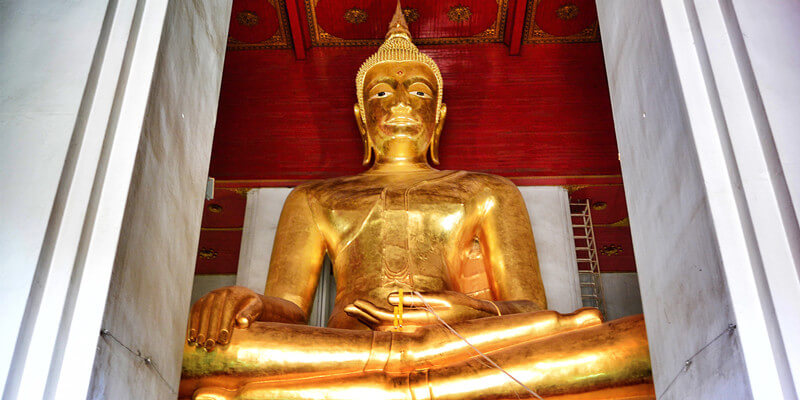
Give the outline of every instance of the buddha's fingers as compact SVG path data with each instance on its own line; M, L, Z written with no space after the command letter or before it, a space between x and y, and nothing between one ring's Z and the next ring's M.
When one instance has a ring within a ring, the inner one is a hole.
M198 346L204 346L206 340L209 336L208 331L209 326L211 309L216 297L216 294L212 292L206 296L204 301L199 311L200 323L197 337L196 342Z
M450 301L443 296L436 294L422 294L423 298L416 294L405 294L403 297L403 305L406 307L410 307L425 308L429 306L433 308L449 308L452 306ZM399 305L399 294L396 292L389 295L388 302L393 306Z
M354 304L350 304L345 307L344 310L346 314L357 319L364 324L370 328L374 329L381 325L381 321L370 315L362 309Z
M205 302L205 298L201 298L193 305L190 313L187 340L189 344L193 344L196 340L197 336L199 332L200 322L200 310L202 310L203 303Z
M259 298L247 297L237 305L237 311L235 317L239 328L247 328L251 322L257 321L261 314L263 308L263 304ZM240 321L247 321L243 324L238 322Z
M225 307L229 292L225 291L216 296L215 295L214 303L211 304L209 318L209 324L206 341L202 345L209 351L214 347L218 340L220 329L220 324L223 311Z
M217 339L219 344L224 345L229 343L231 335L236 320L234 316L236 304L232 304L232 302L224 305L220 318L220 322L219 326L220 330L219 335Z

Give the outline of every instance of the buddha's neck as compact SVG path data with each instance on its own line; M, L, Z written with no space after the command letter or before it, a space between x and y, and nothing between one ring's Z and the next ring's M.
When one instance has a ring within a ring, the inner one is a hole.
M396 157L378 154L372 167L366 172L371 173L407 173L432 171L436 170L427 163L427 156L424 152L423 155L414 158Z

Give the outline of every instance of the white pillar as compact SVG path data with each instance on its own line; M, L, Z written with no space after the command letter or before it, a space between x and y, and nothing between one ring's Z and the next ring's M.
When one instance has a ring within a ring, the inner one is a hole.
M16 187L3 216L2 246L10 246L15 272L12 279L3 283L12 286L9 312L3 334L7 344L16 343L7 379L8 354L3 354L0 379L5 383L3 398L85 398L126 200L167 4L167 0L142 0L131 2L84 0L57 5L33 1L6 1L2 3L2 27L3 93L14 95L3 96L3 118L11 118L10 129L3 132L9 140L2 158L14 164L2 167L5 187ZM19 301L27 301L24 315L20 312ZM30 223L30 228L19 228L18 222Z
M147 265L130 285L151 285L154 280L171 287L185 285L186 298L171 297L179 291L166 292L168 298L128 298L133 292L115 287L110 305L118 295L133 303L114 316L141 328L156 325L152 333L161 356L158 367L176 384L180 347L158 333L183 331L191 266L184 282L173 275L147 273L174 265L193 265L194 251L184 252L186 240L196 244L202 195L217 97L196 100L209 107L186 106L185 115L198 111L200 118L179 123L175 114L163 115L163 91L180 82L164 70L179 75L190 73L179 69L171 52L185 48L185 43L174 43L187 26L172 24L163 37L168 0L80 0L60 3L12 0L0 2L0 114L3 131L0 183L11 190L2 191L0 245L12 272L2 282L3 345L0 355L0 379L4 399L86 399L113 266L134 264L138 257L161 264ZM162 142L145 139L139 152L143 124L150 137L166 131L187 136L182 141L201 159L202 171L188 169L159 147ZM112 397L170 398L138 390L159 379L151 370L142 375L116 375L102 383L119 387ZM137 231L155 214L183 235L165 235L162 246L174 244L180 253L171 258L149 257L148 239L137 236L160 231L164 224ZM209 18L207 10L198 26L204 37L214 38L218 86L228 17L224 6ZM178 202L173 209L165 210L161 201L150 210L146 190L170 188L190 197L194 186L199 186L198 203ZM196 59L184 65L186 69L206 71L208 59ZM160 49L162 53L153 99L149 96ZM201 74L196 78L205 85L214 85L214 77ZM190 10L175 2L170 16ZM179 317L171 307L160 307L183 302ZM185 212L197 205L196 218L189 218ZM182 93L184 86L174 91L191 99L195 93ZM137 308L138 300L158 306ZM154 114L144 124L146 107ZM137 173L137 182L131 187L132 171Z
M657 394L665 399L680 398L726 399L730 398L795 399L800 385L800 313L795 309L800 302L799 264L800 248L797 219L789 193L798 184L787 180L797 166L781 156L797 153L796 140L798 66L797 21L800 6L797 2L699 1L646 1L604 0L597 2L611 97L641 288ZM744 33L746 28L772 40L755 42ZM731 323L738 324L734 334L717 337Z
M206 185L217 111L231 5L231 1L196 0L191 2L171 1L167 10L159 52L131 183L102 325L110 333L97 340L96 332L92 332L97 350L88 399L175 399L181 371L182 352L197 254ZM123 344L141 355L130 354ZM142 358L150 358L149 365Z
M81 114L83 92L87 84L107 8L108 0L65 2L50 5L42 1L10 0L0 2L0 116L0 188L0 246L2 278L0 284L0 321L4 328L0 332L0 371L0 395L4 392L21 325L26 314L26 307L40 258L47 253L46 235L73 132ZM64 224L81 226L83 217L78 215ZM11 379L11 392L17 391L19 380L19 376ZM46 350L41 357L48 357L52 350ZM64 269L68 281L70 267ZM15 357L26 357L25 350ZM58 319L56 315L54 321L57 330Z
M569 199L567 191L562 187L519 187L525 201L532 225L542 279L544 284L549 309L564 313L568 313L582 307L577 259L570 214Z

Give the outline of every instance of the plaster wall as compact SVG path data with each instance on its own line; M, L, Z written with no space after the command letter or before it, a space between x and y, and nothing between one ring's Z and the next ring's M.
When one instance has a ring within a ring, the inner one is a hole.
M796 39L800 30L797 25L800 20L800 2L779 1L756 2L748 0L731 0L730 5L742 34L742 39L748 56L756 87L760 98L763 102L764 112L769 125L769 133L763 137L766 142L773 142L779 164L780 173L784 175L790 199L785 203L793 206L794 215L786 217L797 220L800 215L800 139L797 134L800 123L800 115L797 111L797 106L800 102L800 43Z
M598 2L598 11L603 40L604 53L632 232L656 390L659 399L752 399L738 332L724 334L697 355L688 369L684 370L685 361L736 321L733 312L703 178L700 171L698 152L691 137L692 131L661 5L658 1L603 0Z
M0 394L4 387L17 335L44 239L45 233L86 84L109 0L89 0L62 2L23 0L2 0L0 4L0 144L0 201L0 252L3 256L0 284L0 320L4 328L0 333L0 342L7 344L0 347Z
M247 287L260 294L264 293L274 239L283 205L292 188L261 188L250 190L248 193L237 274L236 285Z
M525 201L532 227L538 258L540 270L545 289L549 309L564 313L568 313L582 307L576 253L569 207L569 200L567 192L563 187L524 186L519 188Z
M194 276L192 287L190 305L192 305L203 296L213 290L223 287L236 285L236 274L199 274Z
M606 319L611 320L643 313L637 273L600 273L600 279L603 297L605 303Z
M98 342L89 399L175 399L180 373L181 355L197 248L208 166L215 123L231 1L194 0L169 3L160 49L129 193L102 327L124 344L152 360L150 367L109 337L101 337Z

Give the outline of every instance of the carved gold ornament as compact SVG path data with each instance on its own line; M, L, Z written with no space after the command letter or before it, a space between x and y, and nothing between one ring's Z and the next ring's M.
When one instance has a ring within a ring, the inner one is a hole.
M223 207L220 205L215 203L208 205L208 210L213 213L220 213L223 211Z
M344 18L348 23L357 25L365 22L368 18L368 14L364 10L357 8L352 8L345 11Z
M593 210L603 210L607 208L607 203L602 201L597 201L599 202L594 202L591 207L592 207Z
M621 254L623 250L622 246L615 244L611 244L609 245L603 246L600 251L601 254L607 256L615 256Z
M250 27L257 25L260 21L260 17L256 13L252 11L242 11L238 13L236 18L238 23L243 26Z
M578 7L574 4L570 3L564 5L560 7L556 10L556 14L559 19L567 21L573 19L578 15L579 11Z
M404 15L408 23L416 22L419 18L420 15L418 10L414 8L408 7L402 9Z
M462 22L467 21L471 18L472 13L469 7L462 5L455 5L450 8L447 14L450 21L455 22Z
M211 248L202 248L199 252L198 254L200 258L208 260L214 259L217 257L218 253L217 251Z

